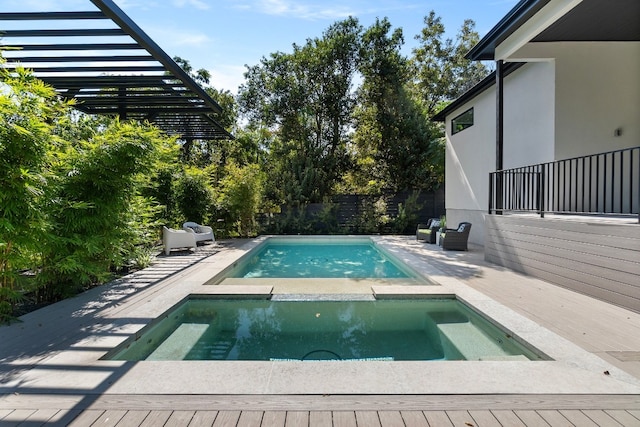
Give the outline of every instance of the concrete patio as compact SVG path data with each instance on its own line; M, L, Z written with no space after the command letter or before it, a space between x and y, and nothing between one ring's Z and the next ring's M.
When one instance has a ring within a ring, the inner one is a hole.
M439 426L640 425L640 315L484 262L482 248L472 246L469 252L449 252L404 236L376 237L377 242L439 285L417 286L371 283L345 288L342 284L293 283L285 281L247 285L232 281L210 286L205 283L260 241L227 241L218 246L203 246L197 252L158 257L155 265L110 284L24 316L21 323L0 327L0 425L70 424L83 425L421 425ZM382 297L424 294L454 295L487 314L516 335L552 357L553 361L523 362L344 362L128 362L99 360L108 351L189 294L308 295L341 293Z

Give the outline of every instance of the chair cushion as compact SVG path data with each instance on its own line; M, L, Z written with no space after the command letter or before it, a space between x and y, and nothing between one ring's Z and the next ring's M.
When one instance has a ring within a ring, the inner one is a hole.
M466 224L461 224L457 230L459 232L463 232L465 230L466 226Z
M200 227L198 226L189 226L189 228L190 228L196 233L200 233L202 232Z

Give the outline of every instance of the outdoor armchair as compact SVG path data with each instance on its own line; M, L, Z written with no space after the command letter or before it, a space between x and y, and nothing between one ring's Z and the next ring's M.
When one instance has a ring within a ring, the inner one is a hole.
M436 243L436 233L440 228L440 218L430 218L426 224L418 224L416 232L416 240L423 240L428 242L432 244Z
M210 240L215 242L214 232L212 228L208 226L200 225L194 222L185 222L183 225L183 230L193 234L195 238L196 242L206 241Z
M169 255L171 249L188 248L196 248L197 246L195 237L194 233L190 233L184 230L177 230L168 228L165 226L163 226L163 243L166 256Z
M440 235L440 240L439 244L443 249L464 250L468 250L467 244L470 231L472 224L468 222L461 222L457 229L445 229Z

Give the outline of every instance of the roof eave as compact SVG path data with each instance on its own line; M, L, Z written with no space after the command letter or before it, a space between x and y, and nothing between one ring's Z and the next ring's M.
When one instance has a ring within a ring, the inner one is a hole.
M529 12L539 3L546 3L550 0L522 0L512 9L465 55L465 58L471 60L493 60L496 46L501 38L514 30L514 26Z
M492 86L496 83L496 73L494 71L466 92L452 102L432 117L432 121L439 122L445 122L447 117L450 113L471 100ZM507 76L525 64L521 62L505 63L504 76Z

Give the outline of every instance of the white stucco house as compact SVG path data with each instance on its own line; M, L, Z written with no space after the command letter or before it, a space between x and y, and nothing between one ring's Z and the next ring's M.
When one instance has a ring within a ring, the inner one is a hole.
M468 53L469 60L496 60L496 71L435 116L435 120L444 122L446 127L446 222L452 226L464 220L473 223L469 242L484 246L486 259L640 312L640 0L522 0Z

